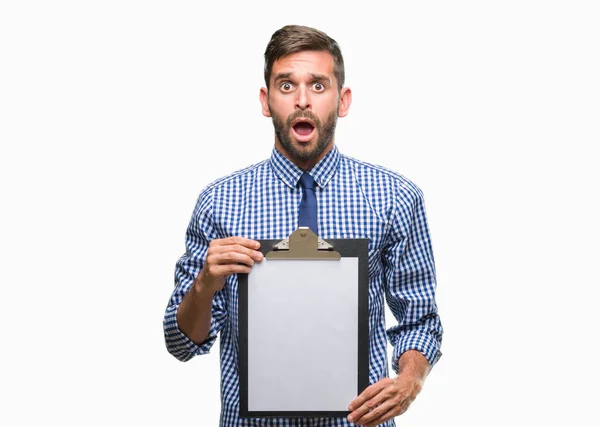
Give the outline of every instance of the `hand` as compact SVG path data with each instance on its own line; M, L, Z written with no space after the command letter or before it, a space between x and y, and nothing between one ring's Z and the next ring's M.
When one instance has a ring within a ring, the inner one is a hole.
M249 273L254 263L262 261L264 255L258 250L260 247L260 243L254 240L241 237L230 237L222 239L215 239L210 242L205 262L202 270L196 279L195 286L199 289L204 289L214 293L220 291L224 286L227 276L236 273Z
M403 414L414 400L420 391L422 386L422 381L417 377L409 375L402 375L397 378L384 378L367 388L354 400L350 403L349 408L352 412L347 419L357 425L363 425L367 427L374 427L396 416Z

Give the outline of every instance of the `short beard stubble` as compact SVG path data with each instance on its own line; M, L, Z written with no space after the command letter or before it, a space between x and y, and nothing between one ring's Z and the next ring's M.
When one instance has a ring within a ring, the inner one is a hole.
M299 110L289 116L285 123L278 115L274 114L270 106L269 107L276 136L283 147L292 158L301 161L308 161L316 159L325 151L334 135L337 122L337 108L329 114L325 123L321 123L318 117L308 110ZM307 118L312 120L318 133L318 138L317 143L314 148L308 151L302 151L297 148L292 141L290 134L292 122L298 118Z

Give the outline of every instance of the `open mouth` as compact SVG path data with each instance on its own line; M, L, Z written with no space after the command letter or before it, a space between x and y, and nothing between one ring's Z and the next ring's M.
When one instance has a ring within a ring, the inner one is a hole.
M303 142L307 141L311 139L315 129L315 127L310 121L304 120L297 120L292 126L293 131L297 140Z

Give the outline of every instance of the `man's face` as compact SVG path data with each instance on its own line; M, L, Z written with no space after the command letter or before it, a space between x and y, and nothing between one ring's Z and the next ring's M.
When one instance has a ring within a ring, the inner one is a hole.
M337 82L334 73L334 58L327 52L307 51L289 55L280 59L273 64L269 90L261 88L261 101L264 116L272 117L276 137L275 146L287 157L303 169L308 169L321 160L333 145L337 117L346 115L350 100L349 88L344 88L338 93Z

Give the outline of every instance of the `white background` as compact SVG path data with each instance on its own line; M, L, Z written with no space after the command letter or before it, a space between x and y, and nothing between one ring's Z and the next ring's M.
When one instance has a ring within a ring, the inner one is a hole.
M269 156L273 142L271 121L261 116L259 103L264 49L273 31L286 24L297 23L321 28L338 41L346 58L347 84L355 97L349 116L339 120L336 141L342 153L395 169L418 184L424 192L437 266L439 311L445 328L442 358L430 375L418 400L398 421L402 426L597 425L598 343L598 155L594 149L600 143L600 13L595 1L451 1L396 2L393 9L381 2L292 2L106 1L3 1L0 7L0 246L2 351L0 369L3 425L122 426L162 425L217 426L219 410L218 347L209 355L181 364L163 348L162 317L173 286L174 263L184 250L184 233L199 191L213 180Z

